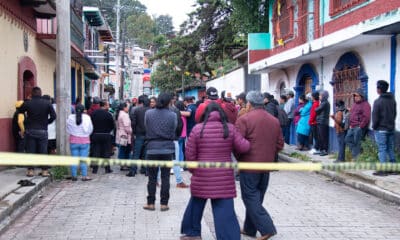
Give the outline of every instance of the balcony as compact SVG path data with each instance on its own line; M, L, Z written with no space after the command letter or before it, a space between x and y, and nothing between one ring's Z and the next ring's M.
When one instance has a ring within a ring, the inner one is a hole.
M80 16L71 8L70 15L71 37L72 56L81 55L78 57L83 57L83 49L84 44L83 29L83 23ZM57 22L57 18L50 19L44 18L37 18L37 38L41 40L46 44L56 50L56 44Z

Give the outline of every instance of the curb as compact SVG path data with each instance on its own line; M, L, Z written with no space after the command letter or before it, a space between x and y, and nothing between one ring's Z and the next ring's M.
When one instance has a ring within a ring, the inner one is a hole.
M7 226L11 223L21 214L32 206L34 202L37 198L41 197L40 194L45 187L51 183L51 178L45 178L39 177L30 180L37 185L30 187L20 187L11 192L1 199L0 204L0 234L5 230Z
M378 187L374 184L375 180L354 172L337 172L331 171L324 170L320 171L317 171L317 173L325 176L330 178L335 181L342 183L353 188L385 200L391 202L395 203L400 205L400 195L394 193ZM298 160L300 159L293 158L279 152L279 158L281 161L298 163L304 161Z

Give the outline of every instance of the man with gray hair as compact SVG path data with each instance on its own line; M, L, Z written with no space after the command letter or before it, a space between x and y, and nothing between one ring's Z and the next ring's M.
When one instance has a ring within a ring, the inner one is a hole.
M283 149L284 143L279 120L264 110L264 97L262 93L258 91L250 91L246 96L249 112L241 117L236 122L236 126L244 137L250 141L251 147L250 151L237 157L239 162L274 162L276 154ZM246 208L246 215L243 227L242 234L255 237L258 230L261 234L260 240L264 240L268 239L277 233L276 229L270 216L267 211L262 205L269 181L269 171L261 170L240 170L240 182L242 199Z

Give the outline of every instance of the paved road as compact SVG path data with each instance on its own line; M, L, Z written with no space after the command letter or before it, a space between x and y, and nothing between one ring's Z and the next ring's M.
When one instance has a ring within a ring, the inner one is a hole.
M170 211L166 212L157 211L153 212L144 211L141 207L145 204L146 188L146 178L142 176L128 178L117 171L108 175L99 174L92 182L63 182L55 184L48 188L39 202L16 221L1 235L0 239L109 239L162 240L179 239L180 222L189 196L189 190L175 188L175 184L171 185ZM319 175L313 173L287 172L273 172L270 187L267 194L265 204L273 217L279 233L272 240L335 239L347 240L390 239L400 239L400 207L331 181ZM212 215L208 204L203 221L203 240L215 239ZM244 208L239 195L235 202L237 215L241 224L244 218ZM189 173L184 173L185 180L189 179ZM172 175L171 184L175 181Z

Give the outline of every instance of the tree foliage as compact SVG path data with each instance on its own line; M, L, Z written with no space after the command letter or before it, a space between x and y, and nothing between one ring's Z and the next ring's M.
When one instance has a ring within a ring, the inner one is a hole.
M167 35L173 33L174 28L172 20L172 17L169 15L160 15L155 18L156 32L157 35Z
M269 31L269 2L271 1L265 0L253 0L249 1L245 0L232 0L232 4L233 10L231 17L231 22L236 30L240 33L246 34L250 33L267 32Z

